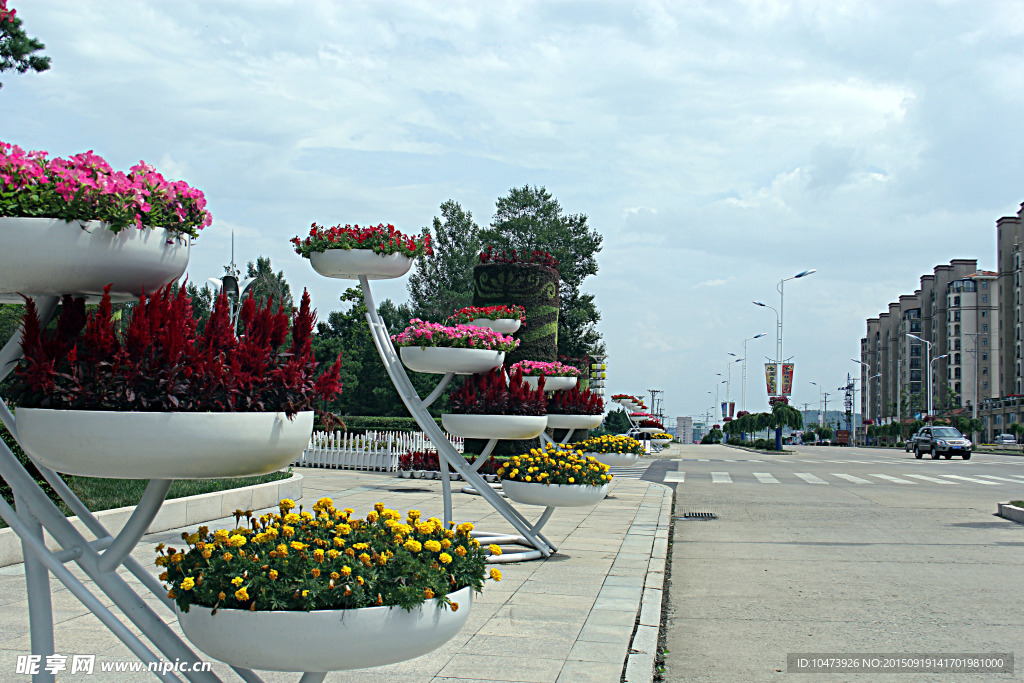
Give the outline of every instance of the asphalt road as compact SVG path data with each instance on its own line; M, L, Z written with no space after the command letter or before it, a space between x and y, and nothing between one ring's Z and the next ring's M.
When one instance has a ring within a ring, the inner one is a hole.
M787 654L804 653L836 655L1015 653L1020 661L1014 674L905 673L901 674L859 673L799 674L797 680L890 680L939 681L1024 680L1024 562L1024 526L993 516L997 502L1024 499L1024 457L976 454L970 461L917 459L901 450L801 446L791 454L763 455L720 446L676 446L669 459L653 463L642 477L676 486L676 521L673 537L665 681L761 681L788 676ZM677 518L688 512L712 512L718 517L711 521L684 521Z

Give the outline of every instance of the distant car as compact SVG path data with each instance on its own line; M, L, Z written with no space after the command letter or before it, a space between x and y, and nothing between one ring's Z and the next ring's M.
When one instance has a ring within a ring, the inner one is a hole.
M946 426L926 427L921 428L915 438L914 450L916 458L922 458L924 453L929 453L932 459L938 459L941 455L950 460L953 455L959 455L965 460L970 459L972 443L955 428Z
M827 439L824 439L819 442L820 445L827 446L831 446L831 440Z
M917 434L913 434L915 435L910 436L905 443L905 451L909 453L914 450L914 446L917 438Z
M1017 441L1015 436L1011 434L1001 434L996 436L993 443L999 445L1016 445Z

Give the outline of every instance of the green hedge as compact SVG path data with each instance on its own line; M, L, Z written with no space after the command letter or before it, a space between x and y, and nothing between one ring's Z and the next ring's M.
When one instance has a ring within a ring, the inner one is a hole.
M348 416L339 416L348 432L362 433L369 430L386 431L406 431L410 432L421 431L414 418L410 417L349 416ZM313 428L318 431L323 429L318 418ZM435 422L440 426L441 422L440 418L435 418Z
M521 344L516 350L506 355L506 366L521 360L557 361L557 344L559 297L559 275L557 270L536 264L522 263L487 263L476 265L473 270L474 286L473 306L520 305L525 308L526 316L525 326L516 334Z

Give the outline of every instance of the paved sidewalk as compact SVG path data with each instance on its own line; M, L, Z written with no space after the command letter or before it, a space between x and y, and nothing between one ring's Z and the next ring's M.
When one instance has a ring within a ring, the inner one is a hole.
M543 530L560 551L548 560L499 566L504 576L500 583L488 582L483 593L475 598L467 626L445 646L423 657L387 667L329 674L327 681L422 683L433 681L582 682L617 683L628 669L629 682L650 681L657 640L672 501L671 489L648 481L614 479L609 497L594 507L558 509ZM403 479L388 475L297 468L305 477L302 503L308 507L321 496L331 496L339 507L351 507L363 515L379 500L398 510L420 509L425 517L442 515L439 481ZM99 672L101 662L137 661L123 645L58 582L53 580L56 652L60 654L97 654L96 674L59 676L59 681L144 681L145 674ZM17 656L30 651L22 564L0 569L0 680L30 680L14 674ZM512 534L512 528L478 496L455 493L455 520L473 522L478 529ZM147 535L133 554L156 574L154 547L157 542L180 543L180 532L187 528ZM180 635L175 618L162 602L142 591L133 576L121 572ZM229 667L217 662L213 670L225 680L240 680ZM296 674L266 673L265 681L296 681ZM535 519L543 509L520 506L527 518ZM209 525L233 526L233 517ZM85 577L75 566L69 565L80 579Z

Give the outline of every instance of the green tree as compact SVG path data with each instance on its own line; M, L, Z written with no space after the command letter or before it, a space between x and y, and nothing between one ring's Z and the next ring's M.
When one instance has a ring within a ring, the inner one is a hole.
M208 320L209 320L216 297L216 293L211 286L207 284L200 288L193 282L186 283L186 294L190 298L193 313L193 317L197 322L197 332L202 333Z
M272 298L277 303L283 303L285 311L291 311L294 304L289 284L285 279L283 271L279 271L275 274L272 268L270 258L259 256L255 262L249 261L247 265L247 277L255 279L248 289L248 294L255 298L258 304L262 305L267 299Z
M41 72L49 69L51 62L50 58L36 53L44 49L45 45L38 40L28 36L22 27L22 20L15 15L15 10L7 9L7 0L0 0L0 72L15 70L19 73L24 73L30 69L37 72Z
M1017 422L1012 422L1006 429L1007 433L1013 434L1016 438L1018 443L1020 442L1020 438L1021 434L1024 434L1024 425Z
M598 272L596 255L601 250L603 239L598 232L588 227L586 214L565 215L559 202L545 188L526 185L520 188L512 188L507 196L498 199L491 225L480 233L481 242L498 250L548 251L559 261L560 291L558 350L560 355L576 357L603 351L601 337L595 327L601 315L594 303L594 296L581 291L583 279Z
M456 310L472 305L474 284L472 272L481 252L480 228L473 220L472 213L463 210L460 204L451 199L440 205L441 217L433 217L432 237L433 257L417 259L407 285L411 300L414 316L425 320L442 321Z
M609 412L604 421L604 429L613 434L620 434L628 432L631 426L627 415L625 411L621 409L617 409Z
M782 402L779 402L774 405L770 415L769 426L775 429L775 446L776 450L782 450L782 430L785 426L793 430L800 430L803 426L803 416L801 412L795 408Z

